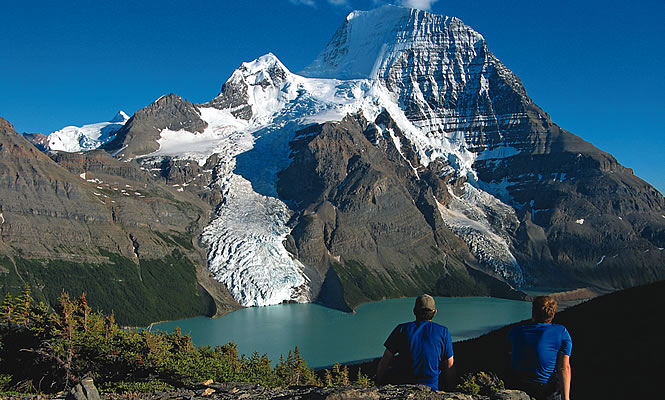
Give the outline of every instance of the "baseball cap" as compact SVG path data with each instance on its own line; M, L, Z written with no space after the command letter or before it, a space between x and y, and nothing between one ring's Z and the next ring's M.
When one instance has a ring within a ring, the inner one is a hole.
M414 308L416 310L428 310L432 311L436 309L435 302L434 298L432 296L425 294L424 294L417 297L416 300Z

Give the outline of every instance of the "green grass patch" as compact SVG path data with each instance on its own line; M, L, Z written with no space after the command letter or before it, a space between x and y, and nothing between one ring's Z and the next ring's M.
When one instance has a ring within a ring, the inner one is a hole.
M191 238L184 234L172 230L169 234L155 231L154 233L158 236L167 244L174 246L178 246L185 249L190 250L194 250L194 246L192 245Z

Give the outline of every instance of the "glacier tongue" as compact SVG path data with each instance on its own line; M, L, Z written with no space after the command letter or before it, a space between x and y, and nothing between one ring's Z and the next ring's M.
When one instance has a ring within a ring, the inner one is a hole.
M217 178L213 184L223 193L223 200L214 219L203 231L202 240L209 247L208 260L209 269L215 278L225 284L235 299L244 306L263 306L289 301L306 302L311 300L303 265L289 254L282 244L290 231L287 225L292 213L286 205L276 197L277 172L288 165L288 143L294 135L294 129L267 127L260 129L247 125L241 120L234 122L227 110L218 110L211 108L201 108L201 116L208 124L206 131L198 136L217 137L214 153L220 158L214 171ZM168 147L169 136L162 136L161 146ZM180 147L180 151L196 159L195 155ZM209 150L205 150L203 154L208 155Z
M217 280L224 282L235 299L244 306L261 306L281 303L284 299L305 302L311 300L306 288L307 280L304 274L302 264L291 257L282 244L290 230L286 225L291 215L286 205L277 198L261 195L253 191L250 182L238 175L232 173L224 178L225 204L220 209L214 221L203 231L203 240L210 248L208 257L209 269Z

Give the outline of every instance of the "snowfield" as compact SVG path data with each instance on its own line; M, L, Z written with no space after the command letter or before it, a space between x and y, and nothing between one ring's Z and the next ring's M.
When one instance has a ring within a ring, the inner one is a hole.
M74 126L68 126L49 134L47 138L47 147L51 150L74 152L97 149L114 138L116 132L123 127L129 118L123 111L119 111L110 121L85 125L80 127Z

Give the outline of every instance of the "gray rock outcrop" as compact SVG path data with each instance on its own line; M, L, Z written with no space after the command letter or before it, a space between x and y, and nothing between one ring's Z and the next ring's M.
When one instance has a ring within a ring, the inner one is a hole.
M427 292L439 295L481 293L473 276L469 274L468 268L482 268L459 239L444 224L438 211L434 193L438 191L441 198L446 198L445 184L433 175L431 181L442 185L432 187L420 179L408 160L400 156L403 149L408 152L410 147L406 138L402 137L402 149L397 149L389 138L377 135L377 124L370 124L361 116L351 116L340 122L313 126L300 132L292 144L293 163L280 175L278 186L280 197L293 203L299 213L290 240L290 249L302 262L316 266L325 279L318 300L343 309L344 303L352 308L363 301ZM384 127L390 126L389 116L383 114L376 121ZM488 277L490 290L499 290L501 284ZM417 155L411 153L417 166Z
M185 398L195 400L234 400L238 399L255 400L393 400L411 399L416 400L527 400L531 399L526 393L514 390L501 390L489 396L479 395L471 395L455 392L432 392L429 387L417 385L389 385L377 387L354 387L350 386L334 387L315 387L311 386L301 387L296 386L283 389L269 389L258 384L244 383L213 383L188 389L181 389L171 392L156 392L152 394L138 395L138 399L158 399L162 400L181 399Z
M128 159L153 152L159 149L158 141L162 130L167 129L174 131L185 130L189 132L197 132L201 134L208 124L201 119L199 110L195 105L174 94L170 94L161 97L150 105L136 112L122 128L116 132L115 138L103 147L118 158Z
M84 378L81 382L71 389L67 397L67 400L102 400L99 392L95 386L92 378Z

